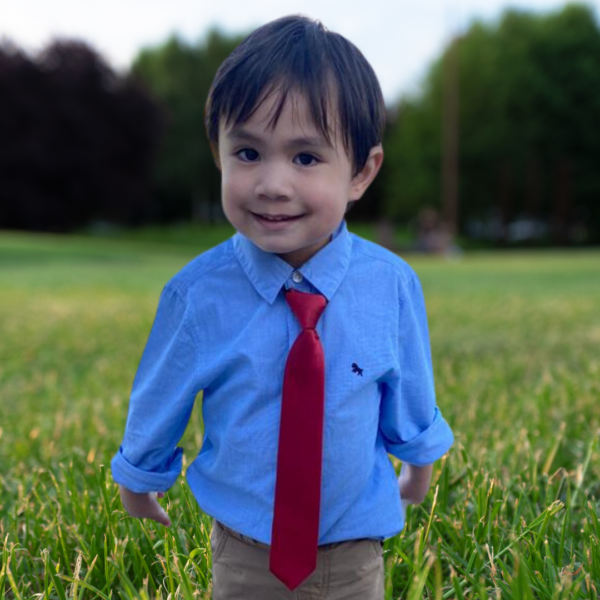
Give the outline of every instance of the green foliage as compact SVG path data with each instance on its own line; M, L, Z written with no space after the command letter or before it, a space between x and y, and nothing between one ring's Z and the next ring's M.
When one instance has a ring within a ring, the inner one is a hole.
M435 466L433 486L424 504L408 508L406 529L385 543L386 600L455 598L560 599L597 598L600 577L599 508L600 455L598 451L600 367L597 349L600 341L600 257L597 251L562 253L467 254L459 261L407 256L421 278L427 302L439 405L455 432L456 446ZM163 500L174 524L170 529L126 516L107 467L122 438L131 383L152 322L159 293L166 280L215 239L198 237L196 248L156 243L4 234L0 237L0 540L0 594L8 598L78 598L185 599L210 597L210 518L199 510L182 477ZM182 441L187 466L202 446L203 425L199 398Z
M591 228L589 241L600 238L600 212L597 201L600 190L600 173L596 164L600 149L600 139L595 133L600 126L600 28L590 7L569 4L558 12L540 16L512 10L506 12L498 23L488 24L476 21L456 43L459 48L460 133L460 209L463 228L468 218L483 217L497 208L505 223L519 216L544 219L553 227L555 237L565 242L569 234L559 224L585 219ZM394 167L387 180L388 210L398 217L406 217L423 205L439 206L444 67L450 48L431 68L420 96L402 101L398 108L398 122L387 143L387 154Z
M155 172L155 184L159 207L158 221L197 218L197 212L204 210L209 218L220 203L220 178L214 162L204 127L204 105L215 73L222 62L241 41L242 37L228 37L213 29L204 40L195 45L188 44L176 37L172 37L162 46L142 50L133 63L132 71L135 76L144 82L167 111L168 130L162 145Z

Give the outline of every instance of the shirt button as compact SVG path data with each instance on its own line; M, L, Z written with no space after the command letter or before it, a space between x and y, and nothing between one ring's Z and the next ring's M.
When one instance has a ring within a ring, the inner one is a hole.
M294 283L300 283L303 281L303 277L301 273L297 271L294 271L292 275L292 279Z

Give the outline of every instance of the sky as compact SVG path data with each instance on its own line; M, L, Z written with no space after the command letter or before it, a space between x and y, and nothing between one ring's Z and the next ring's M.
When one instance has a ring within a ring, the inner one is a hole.
M420 83L429 66L452 36L467 29L472 20L494 21L508 7L541 13L559 9L566 3L552 0L401 0L216 0L0 0L0 37L8 38L27 50L36 51L54 37L73 37L87 41L106 58L112 66L120 70L127 68L140 48L161 44L173 33L192 43L200 39L210 27L217 26L226 33L244 33L273 19L290 14L302 14L319 20L329 29L345 36L360 49L372 65L379 78L386 101L392 103L404 95L418 92ZM600 15L600 0L589 0L588 4Z

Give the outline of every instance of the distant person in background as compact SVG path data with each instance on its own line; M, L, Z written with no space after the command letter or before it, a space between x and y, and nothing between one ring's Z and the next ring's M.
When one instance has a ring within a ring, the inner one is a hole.
M432 208L425 208L420 211L417 218L416 250L423 252L439 254L447 254L452 252L452 237L448 228L440 218L438 211Z
M187 469L187 480L202 510L215 519L212 532L213 600L318 598L376 600L384 599L383 541L403 530L405 504L422 502L429 488L433 465L453 444L453 434L436 405L425 308L421 287L413 270L395 254L349 233L344 219L349 203L359 200L379 171L383 158L384 105L379 83L370 65L353 44L314 21L297 16L279 19L254 31L224 62L215 77L206 106L206 127L222 177L222 202L225 215L238 232L230 239L195 259L166 284L133 387L123 442L111 465L125 509L132 515L170 525L170 519L156 499L173 485L182 470L181 449L176 446L186 428L197 393L203 390L204 441L200 452ZM399 480L387 453L404 462Z

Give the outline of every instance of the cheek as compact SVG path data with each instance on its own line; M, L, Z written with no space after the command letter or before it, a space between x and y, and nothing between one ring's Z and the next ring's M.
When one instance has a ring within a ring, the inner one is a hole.
M321 206L330 205L336 201L336 199L340 194L340 189L338 185L326 178L316 178L312 179L308 178L300 182L299 188L302 192L303 196L308 199L308 201Z
M237 174L224 174L222 176L222 198L224 203L236 203L241 201L248 194L250 183L247 179Z
M322 181L312 187L310 196L314 205L318 207L324 215L332 215L334 218L340 211L344 214L350 195L349 186L342 185L337 181Z

